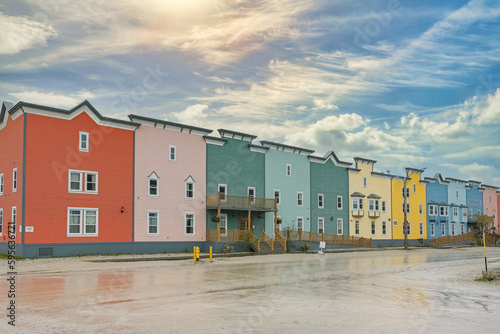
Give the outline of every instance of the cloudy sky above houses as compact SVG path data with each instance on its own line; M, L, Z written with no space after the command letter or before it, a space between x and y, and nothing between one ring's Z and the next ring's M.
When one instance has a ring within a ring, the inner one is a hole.
M321 156L331 149L343 160L350 161L356 156L377 160L376 169L402 175L405 167L428 168L423 176L432 176L439 171L445 177L477 180L500 187L500 7L497 0L420 0L144 0L95 0L79 1L57 0L8 0L0 2L0 100L14 102L22 101L69 109L87 98L103 115L124 119L131 113L214 129L225 128L257 135L260 140L270 140L313 149Z

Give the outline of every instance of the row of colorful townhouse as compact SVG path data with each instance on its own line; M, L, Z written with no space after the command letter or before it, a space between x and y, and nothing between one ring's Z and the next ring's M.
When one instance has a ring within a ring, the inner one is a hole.
M256 136L223 129L218 130L220 136L211 136L212 130L129 114L130 122L102 116L87 100L69 111L22 102L15 104L3 102L0 114L0 252L5 253L9 244L9 229L14 230L17 254L23 256L54 256L88 253L132 253L180 251L196 246L207 246L207 240L227 239L234 232L251 230L259 239L263 232L272 238L288 229L385 240L401 240L403 236L404 209L407 211L409 239L427 239L464 233L474 227L477 215L483 214L493 216L498 229L497 211L500 204L499 188L472 181L443 178L439 173L433 178L422 178L422 170L407 167L405 177L374 171L375 160L356 157L353 164L338 159L333 151L322 157L314 155L312 150L268 141L255 142ZM408 206L403 208L405 194Z

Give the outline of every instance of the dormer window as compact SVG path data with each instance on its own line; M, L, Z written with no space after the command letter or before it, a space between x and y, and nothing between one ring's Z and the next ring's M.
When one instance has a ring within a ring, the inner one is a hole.
M79 132L79 151L84 152L89 152L89 133L87 132Z
M148 178L148 195L151 197L158 197L159 195L159 178L155 172L153 172Z

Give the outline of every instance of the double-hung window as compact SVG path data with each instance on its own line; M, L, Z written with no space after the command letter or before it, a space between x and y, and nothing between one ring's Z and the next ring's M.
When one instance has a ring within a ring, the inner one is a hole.
M195 235L195 214L193 213L185 213L185 235Z
M343 197L341 196L337 196L337 208L338 210L342 210L343 208Z
M410 214L410 203L406 203L406 212L408 214ZM404 204L405 204L405 203L402 204L403 205L402 210L403 208L403 214L405 210Z
M98 236L98 208L68 208L68 228L67 232L68 236Z
M227 185L225 184L219 184L218 187L218 192L220 195L220 201L223 203L227 202L227 197L226 199L227 191Z
M422 215L423 215L423 204L419 204L419 214Z
M286 175L287 177L291 177L291 172L292 174L291 168L291 164L286 164Z
M431 228L431 236L435 236L435 224L433 223L432 222L430 226Z
M382 221L382 235L386 236L387 234L387 225L386 221Z
M195 185L194 181L190 176L185 182L185 198L188 199L193 199L195 196Z
M419 235L422 236L424 235L424 229L423 222L420 222L419 225Z
M4 187L4 174L2 174L4 173L0 174L0 195L3 195Z
M429 215L432 216L437 216L438 214L438 206L436 205L429 205Z
M169 161L176 161L176 146L172 145L169 145Z
M369 199L369 211L379 211L379 200L377 199Z
M382 212L386 212L386 202L384 199L381 203L382 208Z
M318 217L318 233L322 234L323 232L324 234L324 218L322 217Z
M14 168L13 171L13 192L16 192L17 190L17 168Z
M68 182L69 184L69 188L68 192L73 193L81 193L98 194L98 172L84 171L73 170L69 170L68 174L69 178Z
M337 235L343 235L343 218L337 218Z
M371 235L374 236L376 235L376 221L372 220L371 223Z
M355 220L355 235L359 236L360 234L360 220Z
M84 152L89 152L89 133L87 132L79 132L79 151Z
M318 207L319 209L323 209L324 207L324 195L322 194L318 194Z
M159 179L158 175L154 172L148 177L148 196L153 197L158 197L159 195Z
M303 217L297 217L297 229L298 231L302 231L303 229Z
M297 192L297 206L302 207L303 205L303 193L301 192Z
M12 235L15 235L17 232L16 228L17 226L17 209L16 207L12 207L12 213L11 218L12 224L12 228L10 229L10 226L8 226L7 233L8 234L9 229L12 231Z
M247 194L250 201L253 205L255 203L256 189L255 187L248 187L247 190Z
M223 236L227 236L227 214L221 214L220 217L220 235Z
M403 186L402 191L402 198L404 198L405 196L405 190L406 188L406 198L410 198L410 188L407 187L405 188Z
M364 210L363 205L363 198L359 197L352 197L352 210L360 210L360 211Z
M458 219L459 213L459 208L457 207L453 207L453 217L454 219Z
M276 201L276 205L280 205L281 203L281 194L280 190L276 190L275 188L274 193L274 197Z
M159 233L159 212L157 211L148 211L148 229L147 234L150 235L158 235Z

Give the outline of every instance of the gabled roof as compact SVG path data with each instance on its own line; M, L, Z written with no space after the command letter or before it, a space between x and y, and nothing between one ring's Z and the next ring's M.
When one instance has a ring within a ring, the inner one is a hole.
M352 197L366 197L365 195L359 192L355 192L350 195Z
M2 124L5 118L5 116L13 106L13 103L9 102L3 102L2 105L0 112L0 124Z
M137 128L140 124L128 121L107 117L101 115L92 105L89 101L85 100L73 108L68 110L29 103L20 101L8 111L11 115L20 109L24 113L40 114L45 116L62 118L69 120L78 115L77 111L79 110L84 111L100 125L123 128L132 130Z
M233 131L225 129L219 129L216 131L218 131L221 137L248 141L249 142L250 142L258 137L257 136L244 133L240 132Z
M174 130L191 134L191 133L201 135L207 135L213 132L212 130L199 127L192 126L179 123L173 122L152 118L142 116L138 115L130 114L128 116L131 121L136 122L142 124L149 124L155 127L160 128Z
M357 163L360 162L366 164L370 164L372 165L377 162L377 161L369 159L358 157L354 157L354 160L356 164L356 169L357 167Z
M424 171L424 169L419 169L410 167L406 167L405 169L408 175L408 173L418 174L422 174Z
M433 184L436 180L437 181L441 184L448 184L451 182L444 179L443 178L440 173L437 173L433 178L427 177L425 177L425 181L432 182Z
M480 186L486 189L496 190L500 188L498 187L489 185L483 184Z
M277 150L290 152L291 153L295 153L305 155L309 155L315 152L314 151L314 150L307 149L299 147L284 144L268 141L261 141L262 146Z
M351 163L339 160L333 151L329 151L322 157L315 156L311 155L309 157L310 162L325 163L330 159L331 159L335 166L347 168L353 164Z
M224 144L229 140L222 138L219 137L207 136L208 135L204 136L205 141L207 144L211 144L220 146L224 146Z

